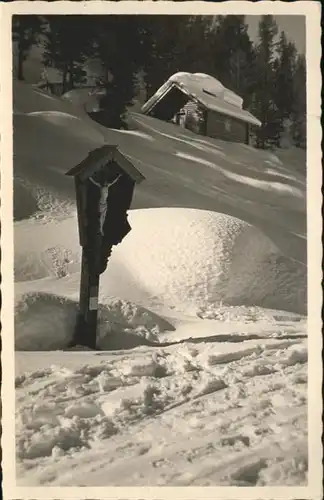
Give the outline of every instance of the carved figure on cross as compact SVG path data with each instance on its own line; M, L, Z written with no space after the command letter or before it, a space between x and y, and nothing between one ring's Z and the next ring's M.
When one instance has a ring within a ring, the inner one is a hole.
M103 236L103 229L107 211L107 201L109 194L109 190L111 186L118 182L118 181L122 175L123 174L118 174L116 178L113 180L109 182L110 181L105 180L103 184L100 183L93 179L93 177L89 177L89 180L96 186L100 189L99 209L100 219L99 217L100 228L100 232Z

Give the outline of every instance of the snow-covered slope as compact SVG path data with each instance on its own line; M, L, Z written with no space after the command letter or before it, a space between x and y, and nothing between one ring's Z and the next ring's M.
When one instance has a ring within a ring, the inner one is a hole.
M135 113L131 114L132 131L105 130L75 105L18 83L14 90L15 260L16 438L18 485L28 486L226 485L303 485L307 483L307 352L306 309L306 265L305 177L289 164L289 152L282 161L276 155L239 145L199 137L170 125ZM133 230L113 252L107 270L101 277L98 342L101 352L72 352L66 349L73 331L77 309L80 273L80 250L76 224L74 184L63 174L95 148L106 142L116 144L147 178L136 191L129 219Z
M85 115L84 111L65 100L54 98L23 84L18 84L14 92L15 110L25 116L14 116L14 165L16 182L19 187L19 196L15 197L15 212L17 219L21 219L26 206L31 208L37 203L42 210L56 206L61 208L75 204L74 182L63 174L81 161L90 150L105 143L117 144L119 148L148 179L136 189L132 208L171 207L175 206L210 210L234 216L256 226L274 242L286 256L306 264L306 178L289 164L289 154L285 154L285 164L272 153L256 150L248 146L209 139L152 118L133 113L131 117L132 125L137 130L123 131L105 129ZM51 111L58 111L65 114L49 113L46 107Z

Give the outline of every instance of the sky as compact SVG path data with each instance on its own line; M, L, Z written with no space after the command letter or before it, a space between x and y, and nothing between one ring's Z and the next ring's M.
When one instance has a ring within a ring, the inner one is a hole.
M305 23L305 16L285 15L278 16L274 16L278 26L279 33L284 30L287 36L290 41L294 42L299 53L305 54L305 45L306 40ZM251 40L255 41L257 37L258 31L258 27L260 16L252 15L246 15L246 21L249 26L249 33Z

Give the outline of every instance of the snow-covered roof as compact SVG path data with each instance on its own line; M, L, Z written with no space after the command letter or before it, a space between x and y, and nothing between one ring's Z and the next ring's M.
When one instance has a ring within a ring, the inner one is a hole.
M106 144L91 151L83 161L68 171L65 175L72 176L80 176L81 180L85 180L97 170L113 161L117 163L120 168L135 182L138 183L142 182L145 178L133 164L119 151L117 146Z
M261 126L261 122L248 111L243 109L243 99L232 91L223 86L221 82L212 76L202 73L197 73L193 74L185 72L178 72L170 77L142 107L142 112L147 115L158 102L162 101L164 97L171 89L175 87L179 89L190 98L196 100L207 108L257 126Z

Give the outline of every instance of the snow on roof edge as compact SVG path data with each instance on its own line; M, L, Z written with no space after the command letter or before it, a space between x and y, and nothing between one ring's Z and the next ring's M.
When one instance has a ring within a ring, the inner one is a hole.
M259 120L247 110L240 109L239 114L236 107L228 103L224 102L220 99L215 99L216 104L209 104L203 99L198 96L194 96L198 101L208 109L219 112L219 113L233 117L237 119L251 124L257 126L261 126L262 124L260 120Z

